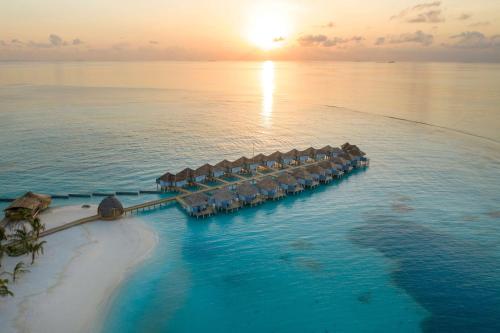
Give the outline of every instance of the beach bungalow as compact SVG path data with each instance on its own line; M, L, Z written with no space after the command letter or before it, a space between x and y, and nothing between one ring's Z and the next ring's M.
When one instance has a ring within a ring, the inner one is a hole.
M183 187L187 186L192 182L193 178L194 170L193 170L189 168L185 168L185 169L175 175L174 182L174 186L177 187Z
M315 160L319 161L324 160L331 157L331 153L333 149L334 148L329 145L328 145L316 150L315 155Z
M343 153L343 150L337 147L334 147L331 151L331 158L334 158L339 156L339 154Z
M194 170L193 177L193 178L195 182L204 182L210 179L212 175L212 172L213 166L207 163Z
M156 183L160 186L161 190L169 189L175 186L174 184L175 182L175 175L169 172L168 172L156 179Z
M365 156L366 154L362 151L355 145L350 145L347 141L346 143L342 145L342 150L346 153L352 156L353 166L355 167L359 167L366 166L369 164L369 160Z
M225 210L226 212L234 210L239 208L240 205L237 194L227 188L223 188L217 190L213 192L212 196L210 198L209 203L214 205L217 210Z
M198 192L199 193L194 193L187 196L183 198L185 204L185 208L189 215L200 217L208 216L213 213L213 209L209 205L209 197L207 194Z
M318 165L311 165L307 167L306 166L306 170L315 178L319 180L319 182L326 183L330 182L332 179L331 174L331 170L328 171L322 167Z
M329 173L331 177L339 177L343 175L342 166L338 165L331 161L325 160L318 164L327 172L327 176Z
M22 196L13 201L8 207L4 209L5 216L7 220L14 221L18 221L23 220L27 217L36 217L38 213L46 209L50 204L52 199L50 195L39 194L31 192L27 192Z
M259 191L255 186L248 182L246 182L241 184L236 187L236 192L240 201L244 204L251 205L255 205L261 202L260 196L259 195Z
M231 163L231 173L235 173L233 174L240 173L246 173L250 172L249 168L247 167L249 159L244 156L236 160Z
M253 157L252 160L253 163L257 163L258 166L265 166L267 161L267 156L261 153Z
M261 194L261 195L267 199L274 199L272 200L278 199L283 196L284 196L283 190L281 188L279 183L271 177L266 177L256 182L256 186Z
M247 170L251 173L255 173L257 169L261 164L259 161L255 160L255 158L251 158L247 160L247 164L246 166Z
M266 166L270 168L277 168L281 167L281 159L282 153L279 151L277 151L267 156L266 162Z
M303 190L303 188L298 182L296 178L292 176L288 173L281 173L276 179L276 180L280 186L285 192L286 193L290 193L295 194Z
M281 155L282 164L285 165L291 165L296 163L297 159L298 151L295 149L293 149L288 152Z
M297 179L298 183L305 187L313 188L319 185L319 177L313 175L309 173L309 172L302 168L298 169L296 169L292 171L292 176L293 176Z

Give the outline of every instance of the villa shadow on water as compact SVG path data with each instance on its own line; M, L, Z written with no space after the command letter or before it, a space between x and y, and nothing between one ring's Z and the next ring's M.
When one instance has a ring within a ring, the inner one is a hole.
M353 242L361 246L373 248L397 263L397 268L391 274L394 283L403 289L431 314L422 323L423 332L500 332L500 265L499 258L495 257L484 248L477 244L460 241L408 220L403 220L397 217L380 215L367 218L365 224L352 230L350 237Z

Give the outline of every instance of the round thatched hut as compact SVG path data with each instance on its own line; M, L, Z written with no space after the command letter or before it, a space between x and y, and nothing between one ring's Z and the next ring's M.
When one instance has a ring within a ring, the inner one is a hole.
M122 216L124 212L124 209L120 201L116 197L112 196L109 196L102 200L98 207L98 214L102 219L111 220L116 219Z

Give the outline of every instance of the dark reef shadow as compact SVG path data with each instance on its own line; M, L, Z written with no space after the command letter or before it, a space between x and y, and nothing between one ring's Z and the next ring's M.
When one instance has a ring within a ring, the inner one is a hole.
M373 215L365 217L365 224L351 230L349 237L352 242L360 246L373 248L395 262L397 267L391 274L393 283L404 290L430 314L421 324L424 332L500 332L500 258L481 245L456 239L423 226L413 221L403 219L398 215Z

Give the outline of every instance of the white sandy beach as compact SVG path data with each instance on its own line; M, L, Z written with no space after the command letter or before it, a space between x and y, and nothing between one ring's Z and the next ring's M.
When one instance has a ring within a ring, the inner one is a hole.
M45 254L39 257L33 266L27 266L30 271L20 276L17 282L9 286L14 293L15 297L5 297L0 302L1 333L20 332L92 332L99 329L103 314L114 290L132 269L149 256L157 241L156 234L139 219L127 217L116 221L98 221L75 227L46 237ZM95 213L96 207L84 209L79 206L71 206L49 209L40 216L48 228ZM3 257L4 269L10 271L15 264L21 260L28 264L31 258L23 257L13 258Z

